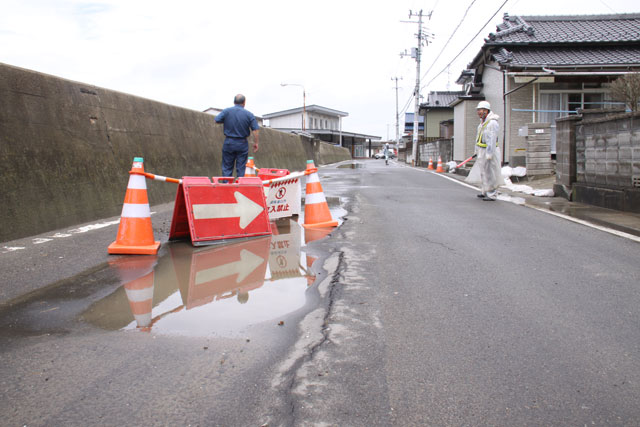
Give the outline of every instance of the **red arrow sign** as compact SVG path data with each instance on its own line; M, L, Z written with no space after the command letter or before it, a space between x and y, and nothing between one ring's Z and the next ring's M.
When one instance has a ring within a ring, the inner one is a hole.
M239 227L244 230L258 215L264 211L264 207L248 198L238 191L233 193L237 203L223 204L193 204L193 215L194 219L212 219L235 218L239 218Z
M271 235L271 230L262 183L258 177L244 177L234 180L230 178L214 177L212 182L206 177L183 177L182 182L178 189L170 235L170 239L185 237L189 235L194 246L214 243L221 240L267 235Z

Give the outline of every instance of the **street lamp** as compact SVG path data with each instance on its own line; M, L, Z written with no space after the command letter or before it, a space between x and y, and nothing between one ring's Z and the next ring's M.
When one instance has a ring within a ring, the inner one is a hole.
M302 125L302 131L305 131L306 111L306 92L304 86L300 84L282 83L281 82L281 86L297 86L302 88L303 90L303 104Z

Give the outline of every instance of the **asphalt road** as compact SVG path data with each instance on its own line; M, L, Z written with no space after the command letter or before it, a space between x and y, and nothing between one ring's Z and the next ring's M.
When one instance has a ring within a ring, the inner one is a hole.
M317 275L315 283L304 290L304 303L273 318L248 324L236 333L166 334L152 327L151 332L100 328L83 313L121 295L121 281L107 263L106 248L115 235L116 225L37 245L25 240L25 249L0 253L4 274L0 312L0 409L4 425L308 425L640 425L640 246L635 242L509 202L483 202L475 197L476 192L440 175L376 159L320 169L325 195L340 197L346 210L345 222L325 239L308 244L303 251L320 259L312 266ZM167 237L170 209L163 208L153 218L156 234ZM33 292L25 297L13 284ZM276 310L284 300L270 304Z

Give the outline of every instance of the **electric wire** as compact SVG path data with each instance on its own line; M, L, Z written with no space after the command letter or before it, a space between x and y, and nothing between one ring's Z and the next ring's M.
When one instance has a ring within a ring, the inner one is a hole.
M430 84L452 64L467 48L476 38L484 29L494 18L506 4L510 0L505 0L502 4L496 11L489 19L465 46L448 64L427 83L420 88L423 89Z
M425 79L427 75L431 70L434 66L456 33L466 18L469 11L476 1L477 0L472 0L460 21L439 53L436 58L432 61L431 65L427 70L422 77L422 79Z
M414 98L414 95L412 94L407 101L403 108L399 114L403 114L407 110Z

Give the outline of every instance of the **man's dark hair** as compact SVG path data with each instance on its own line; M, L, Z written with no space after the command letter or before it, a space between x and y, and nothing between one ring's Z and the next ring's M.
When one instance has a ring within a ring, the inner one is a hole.
M234 100L234 104L237 105L241 105L245 103L246 99L244 95L240 94L239 94L235 96Z

